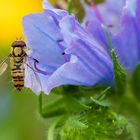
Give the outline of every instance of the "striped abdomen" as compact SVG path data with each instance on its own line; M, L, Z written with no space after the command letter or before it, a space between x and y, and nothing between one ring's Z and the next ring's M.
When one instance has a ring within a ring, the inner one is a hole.
M27 55L24 49L26 48L26 46L25 42L21 40L16 40L18 41L13 42L11 46L11 52L10 56L11 62L11 66L12 72L11 70L12 80L15 87L18 91L22 91L21 90L24 86L24 63L26 59Z
M11 76L12 74L12 80L15 88L19 91L21 91L24 86L24 64L20 62L18 63L14 63L12 67Z

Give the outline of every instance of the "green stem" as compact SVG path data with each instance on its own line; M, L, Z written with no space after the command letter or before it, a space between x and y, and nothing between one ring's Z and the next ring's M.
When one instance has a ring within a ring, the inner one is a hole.
M41 93L39 96L39 111L42 117L43 115L42 109L43 111L42 107L43 108L42 106L42 101L43 103L42 98L43 94Z
M72 0L68 0L68 5L67 10L70 16L72 13L72 6L73 8L72 4Z
M48 137L47 135L48 140L54 140L54 137L55 129L58 123L62 120L63 116L62 116L60 117L59 117L53 122L48 131Z

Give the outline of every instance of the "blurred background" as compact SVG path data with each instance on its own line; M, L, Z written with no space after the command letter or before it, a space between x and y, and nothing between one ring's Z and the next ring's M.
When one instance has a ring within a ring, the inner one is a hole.
M28 89L23 90L23 92L19 93L13 88L11 80L10 72L10 68L8 68L8 69L0 78L0 140L46 140L45 136L46 134L45 130L45 126L43 122L39 121L39 117L37 107L38 109L38 97ZM20 38L22 35L22 24L21 26L22 17L30 13L42 11L41 2L41 0L12 0L4 1L6 0L1 0L0 3L0 59L1 59L9 54L10 50L10 46L12 42L17 38L15 37Z
M50 120L45 121L40 117L38 109L38 97L32 92L28 89L24 89L22 92L18 93L14 88L11 81L10 66L7 71L0 77L0 140L46 140L47 131L48 125L49 127ZM42 0L11 0L5 1L7 0L1 0L0 7L0 60L9 54L10 52L11 43L18 38L23 37L21 21L23 16L31 13L38 12L42 12L42 6L41 4ZM113 108L119 112L123 114L130 120L135 123L136 127L134 131L138 131L140 127L140 104L138 99L138 101L129 93L126 97L118 96L118 100L113 94L111 99ZM81 6L79 5L78 0L73 0L74 4L74 8L73 12L77 14L78 19L81 20L84 14ZM50 0L50 1L54 5L56 0ZM49 97L48 100L54 99L54 97ZM97 0L99 2L103 0ZM64 7L65 9L65 4Z

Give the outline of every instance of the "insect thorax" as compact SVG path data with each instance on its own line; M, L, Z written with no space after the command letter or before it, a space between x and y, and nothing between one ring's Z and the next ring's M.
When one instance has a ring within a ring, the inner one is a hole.
M13 42L11 46L11 55L14 57L24 57L24 55L26 55L25 51L24 50L26 46L25 42L20 40L16 40L18 41Z

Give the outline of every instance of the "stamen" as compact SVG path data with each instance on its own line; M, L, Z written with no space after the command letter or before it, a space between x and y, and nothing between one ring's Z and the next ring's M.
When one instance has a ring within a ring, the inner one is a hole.
M37 71L39 73L45 75L50 75L53 74L46 71L44 71L38 68L37 65L39 62L38 60L30 56L27 57L33 60L34 60L34 67Z
M38 68L37 65L38 62L34 61L34 68L40 73L44 75L51 75L51 73L49 73Z
M107 27L112 28L115 26L111 24L109 25L107 25Z
M62 45L59 43L63 42L62 38L61 40L57 40L57 43L60 49L63 50L64 49ZM62 52L62 54L64 57L64 61L67 62L68 62L68 58L66 54L64 53L66 52Z
M65 52L62 52L62 55L65 55Z
M36 59L34 58L33 58L34 61L38 63L40 62Z

